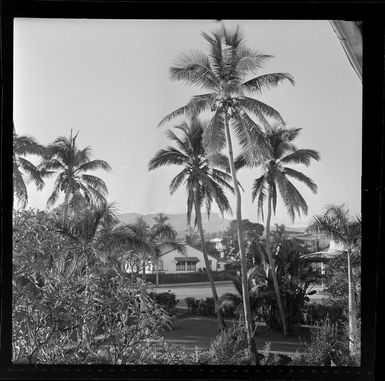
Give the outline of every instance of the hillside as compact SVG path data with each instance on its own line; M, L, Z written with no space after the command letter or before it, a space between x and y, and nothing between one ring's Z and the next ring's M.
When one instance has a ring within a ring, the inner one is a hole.
M202 216L204 230L209 233L213 233L222 231L226 230L232 220L222 218L218 213L210 213L210 219L208 219L206 214L203 213ZM169 217L168 223L172 225L178 233L178 235L184 235L188 231L187 226L186 214L166 214L167 217ZM139 213L124 213L117 216L124 223L134 223L137 217L141 216ZM159 215L156 213L152 214L148 214L142 216L146 222L151 226L155 223L153 217Z

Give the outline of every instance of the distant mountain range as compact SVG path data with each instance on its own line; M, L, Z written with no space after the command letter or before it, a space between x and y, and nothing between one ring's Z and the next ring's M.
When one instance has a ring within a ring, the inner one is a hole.
M206 213L202 213L203 226L205 231L209 233L214 233L226 230L229 225L231 220L223 218L217 213L211 213L209 220ZM183 236L188 233L187 221L186 214L165 214L169 219L167 222L172 225L177 232L178 232L178 236ZM157 222L152 218L158 215L158 213L143 215L136 213L125 213L118 215L118 217L122 223L134 223L138 217L142 216L147 223L151 226ZM194 216L192 216L192 223L194 220Z
M202 213L202 217L204 230L208 233L215 233L223 231L227 229L232 220L223 218L217 213L211 213L209 220L206 213ZM178 237L184 237L188 232L186 214L183 213L179 214L165 214L169 219L167 222L171 224L178 233ZM137 213L125 213L118 215L118 217L122 223L134 223L138 217L142 216L147 223L151 226L155 224L155 220L152 218L158 215L158 213L148 214L144 215ZM302 232L306 229L304 227L286 226L287 231L298 232ZM194 215L192 218L192 223L194 220ZM272 228L274 229L274 225Z

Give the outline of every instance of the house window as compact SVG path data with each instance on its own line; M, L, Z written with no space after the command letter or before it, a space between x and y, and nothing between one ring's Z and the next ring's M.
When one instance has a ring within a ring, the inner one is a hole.
M211 269L212 267L212 260L209 260L209 265Z
M186 262L177 262L176 267L176 271L185 271L186 269Z
M196 263L194 262L187 262L187 270L194 271L196 271Z
M220 263L217 263L217 269L220 269Z
M162 260L159 260L158 263L158 269L159 271L163 271L164 269L164 265Z

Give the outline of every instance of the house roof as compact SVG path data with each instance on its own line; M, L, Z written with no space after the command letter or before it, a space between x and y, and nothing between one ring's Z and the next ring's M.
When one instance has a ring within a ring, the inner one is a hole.
M179 262L199 262L200 260L196 257L175 257L175 260Z
M160 256L162 256L171 252L176 251L178 251L174 248L172 248L160 254ZM202 251L192 246L185 243L184 243L180 245L183 246L187 246L202 253L203 255ZM208 252L208 256L209 256L217 260L219 259L216 256L209 253ZM182 257L185 258L187 257Z

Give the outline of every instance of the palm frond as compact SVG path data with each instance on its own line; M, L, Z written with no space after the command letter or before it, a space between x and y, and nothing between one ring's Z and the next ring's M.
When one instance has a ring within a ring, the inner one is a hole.
M301 212L306 216L308 212L308 207L306 202L298 191L295 187L281 172L277 172L276 181L278 188L283 199L284 203L293 222L295 219L295 215L301 216Z
M224 125L223 110L220 108L218 108L215 113L213 117L208 124L203 133L203 144L206 151L211 154L217 154L225 147L226 143L225 129Z
M150 239L153 240L170 241L174 241L176 237L177 233L173 227L169 224L162 224L160 225L155 225L151 230Z
M184 140L180 139L172 130L168 130L164 133L166 134L167 138L175 142L178 147L182 152L187 153L189 152L189 143L187 139L185 138ZM179 129L183 131L186 138L185 130L186 126L185 125L185 121L184 123L179 125L175 126L176 129Z
M223 169L224 170L228 173L230 173L230 165L228 157L222 154L214 154L206 153L207 160L210 167Z
M243 97L238 100L240 106L257 117L260 120L264 127L269 126L265 118L272 118L281 122L284 123L284 121L279 112L272 107L262 102L252 98L248 97Z
M18 158L18 163L19 165L22 169L28 176L30 180L32 180L35 184L38 190L41 190L44 186L44 182L41 176L41 173L36 166L29 161L21 157Z
M313 193L317 193L317 185L308 177L302 173L290 168L286 167L283 168L285 174L303 183L308 187L310 188Z
M264 175L263 175L256 179L255 179L253 184L252 191L252 201L255 201L255 199L258 195L260 192L260 191L264 189L264 185L266 180L266 176Z
M62 181L64 176L60 175L56 178L54 185L53 191L47 201L47 207L49 207L53 206L56 202L58 198L60 193L60 189L62 185Z
M217 79L211 71L209 59L203 52L197 51L192 51L187 54L183 54L179 56L173 67L170 68L170 76L172 80L182 81L188 85L195 85L210 90L215 90L219 84Z
M210 109L216 101L216 93L209 93L195 96L190 99L189 103L181 107L164 117L158 125L158 127L178 117L183 116L190 117L194 115L198 115L204 111Z
M271 73L269 74L265 74L254 78L247 81L242 84L242 86L245 90L252 91L256 91L262 94L265 90L269 90L276 87L281 83L285 81L289 81L294 87L294 83L295 85L294 79L290 74L286 73Z
M86 184L94 189L98 192L104 195L108 194L108 190L105 182L100 178L96 176L86 174L82 174L81 178L84 182Z
M20 204L23 208L27 205L28 201L28 195L27 188L24 181L22 174L18 169L18 168L14 166L13 175L13 190Z
M47 172L54 170L54 171L59 170L66 170L65 164L64 166L63 163L57 159L49 159L51 160L46 160L44 161L38 166L39 170Z
M188 160L187 156L186 156L180 151L173 147L169 146L164 149L159 150L155 155L150 161L148 166L149 170L153 170L163 166L174 165L185 165Z
M250 73L254 73L258 70L262 68L264 63L268 60L272 58L273 56L260 53L260 52L252 50L249 48L244 46L240 46L237 51L238 60L237 64L236 69L243 77Z
M284 157L280 160L280 163L291 164L289 163L303 164L307 166L309 166L312 158L313 159L317 161L320 160L320 156L318 152L314 150L308 149L300 149Z
M77 171L80 172L85 172L100 169L107 170L105 171L110 171L112 170L110 166L106 161L102 160L93 160L91 161L85 162L85 163L77 167Z
M242 146L244 158L251 164L257 165L261 164L264 159L267 155L268 150L265 137L261 127L253 121L247 113L242 110L235 113L235 118L232 119L232 123L234 130L239 142Z
M190 171L186 168L173 178L171 182L169 188L171 196L173 194L174 194L181 184L183 183L187 176L189 172Z

